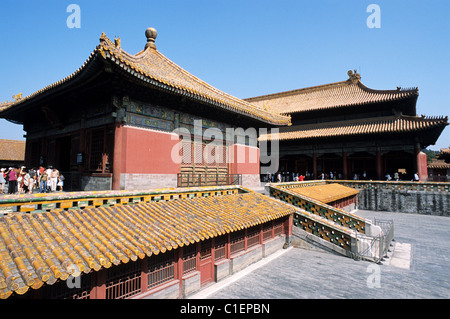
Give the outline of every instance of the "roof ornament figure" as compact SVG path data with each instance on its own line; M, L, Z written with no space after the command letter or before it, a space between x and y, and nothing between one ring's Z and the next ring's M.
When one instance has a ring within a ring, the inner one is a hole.
M22 99L22 93L18 93L20 94L16 94L11 97L14 98L15 101L18 101Z
M157 32L156 29L150 27L146 29L145 34L147 38L147 42L145 46L145 49L149 48L156 49L155 40L157 36Z
M359 73L358 74L356 68L353 73L352 69L351 71L350 69L347 73L349 77L349 80L354 84L356 84L359 80L360 82L361 77Z
M102 32L102 33L99 40L100 42L101 43L107 40L107 36L106 36L105 32Z
M119 49L121 48L121 40L117 35L115 38L115 47Z

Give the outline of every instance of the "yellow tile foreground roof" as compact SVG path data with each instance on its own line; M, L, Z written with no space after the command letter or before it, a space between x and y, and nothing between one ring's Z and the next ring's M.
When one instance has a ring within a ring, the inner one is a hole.
M332 184L320 185L308 187L289 188L289 192L290 191L297 194L303 195L323 203L328 203L344 198L355 195L356 195L360 192L355 189L338 184Z
M58 279L66 280L70 274L77 276L82 272L95 271L155 254L210 238L256 225L294 213L295 208L291 206L254 192L249 193L155 202L140 204L109 207L101 207L83 210L57 210L50 212L26 214L22 213L12 213L0 217L0 298L7 298L14 292L22 295L30 288L38 289L44 284L54 284Z

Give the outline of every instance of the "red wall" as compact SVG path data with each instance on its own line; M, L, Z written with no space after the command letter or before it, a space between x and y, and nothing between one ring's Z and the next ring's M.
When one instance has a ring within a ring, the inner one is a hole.
M180 164L174 162L171 157L172 147L177 147L179 140L177 139L171 140L172 134L144 129L120 126L116 126L114 147L113 176L113 189L120 189L120 175L125 173L144 174L176 174L180 172Z
M171 139L176 135L173 134L131 127L125 127L120 125L116 127L114 148L113 175L113 189L120 189L120 174L176 174L180 172L180 164L172 160L172 152L180 147L179 138ZM231 163L229 163L229 174L260 174L259 152L258 148L235 144L229 147Z
M177 146L179 141L171 139L172 134L142 129L127 127L123 127L123 144L122 148L124 161L122 163L121 173L165 174L175 174L180 172L180 164L172 162L171 155L172 149Z
M229 165L229 174L260 174L260 164L259 160L260 150L257 148L243 145L233 144L235 145L229 146L230 158L232 161Z

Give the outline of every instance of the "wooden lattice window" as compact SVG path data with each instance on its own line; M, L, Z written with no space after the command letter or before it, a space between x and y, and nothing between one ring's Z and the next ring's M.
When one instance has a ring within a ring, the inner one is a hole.
M202 259L206 259L212 256L212 244L211 240L205 240L207 241L202 241L201 243L200 258Z
M219 154L217 158L218 158L218 162L216 164L220 167L227 167L228 165L227 153L227 149L226 145L222 146L217 146L216 149L216 153L218 152Z
M130 262L113 267L112 267L107 270L106 281L106 299L124 299L141 293L141 275L142 271L141 269L142 265L140 261L132 262Z
M149 259L148 270L147 277L148 275L148 284L147 288L149 289L174 279L175 271L175 266L174 251L170 251L156 255L154 255Z
M92 172L109 173L111 169L112 165L112 161L113 157L112 154L114 146L114 130L110 127L102 127L104 128L94 129L89 131L86 135L86 139L87 159L85 162L85 169Z
M273 222L268 222L263 225L263 241L266 241L272 238L273 232Z
M205 165L205 159L203 155L205 145L201 143L198 143L194 142L193 145L193 164L201 166Z
M215 238L215 251L214 256L216 261L219 260L224 259L226 256L226 248L227 236L222 236Z
M188 273L196 270L196 255L197 253L196 244L191 244L183 247L183 274L187 274Z
M234 232L230 234L230 253L232 254L245 250L245 230L239 230L241 231Z
M102 158L104 147L104 131L103 129L99 129L97 130L93 130L91 133L90 147L89 168L91 170L97 171L101 171L102 169Z
M276 220L274 223L274 236L277 236L282 234L283 232L283 221L281 220Z
M260 240L260 225L249 228L247 231L247 248L254 246L259 244Z

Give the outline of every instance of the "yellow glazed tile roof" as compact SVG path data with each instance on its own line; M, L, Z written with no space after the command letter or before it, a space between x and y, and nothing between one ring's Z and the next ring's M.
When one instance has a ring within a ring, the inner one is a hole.
M264 134L259 137L259 140L293 140L319 138L324 138L342 136L350 136L370 134L403 133L417 132L439 128L443 129L448 123L448 117L436 117L432 118L401 115L399 116L388 116L384 117L342 121L293 126L280 128L278 134Z
M103 207L81 210L72 209L38 213L12 213L0 217L0 298L8 298L13 292L24 294L29 288L38 289L44 284L54 284L58 279L66 280L69 275L78 276L82 272L95 271L160 253L217 236L267 222L293 213L296 208L254 192L238 194L204 197L109 207Z
M334 184L316 185L318 186L303 187L291 188L288 190L294 193L302 195L324 203L328 203L344 198L355 195L358 195L359 191L355 189L338 184L332 183Z
M450 163L446 163L444 159L433 159L433 161L427 164L427 167L430 169L450 169Z
M28 96L19 98L14 102L9 102L0 103L0 113L43 93L60 86L80 75L87 67L91 62L98 58L117 66L139 81L148 85L161 88L177 94L181 94L210 105L275 125L290 125L290 116L285 116L271 111L265 110L244 100L238 98L219 90L191 74L170 60L154 48L148 48L134 55L125 52L121 47L113 42L103 33L100 38L100 43L81 67L71 75Z
M25 155L25 141L12 140L0 139L0 160L9 161L24 161Z
M418 96L418 89L377 90L371 89L362 84L359 79L355 80L349 79L350 80L295 90L266 95L245 99L247 101L260 107L277 112L281 114L286 114L316 110L320 110L366 104L402 100Z

